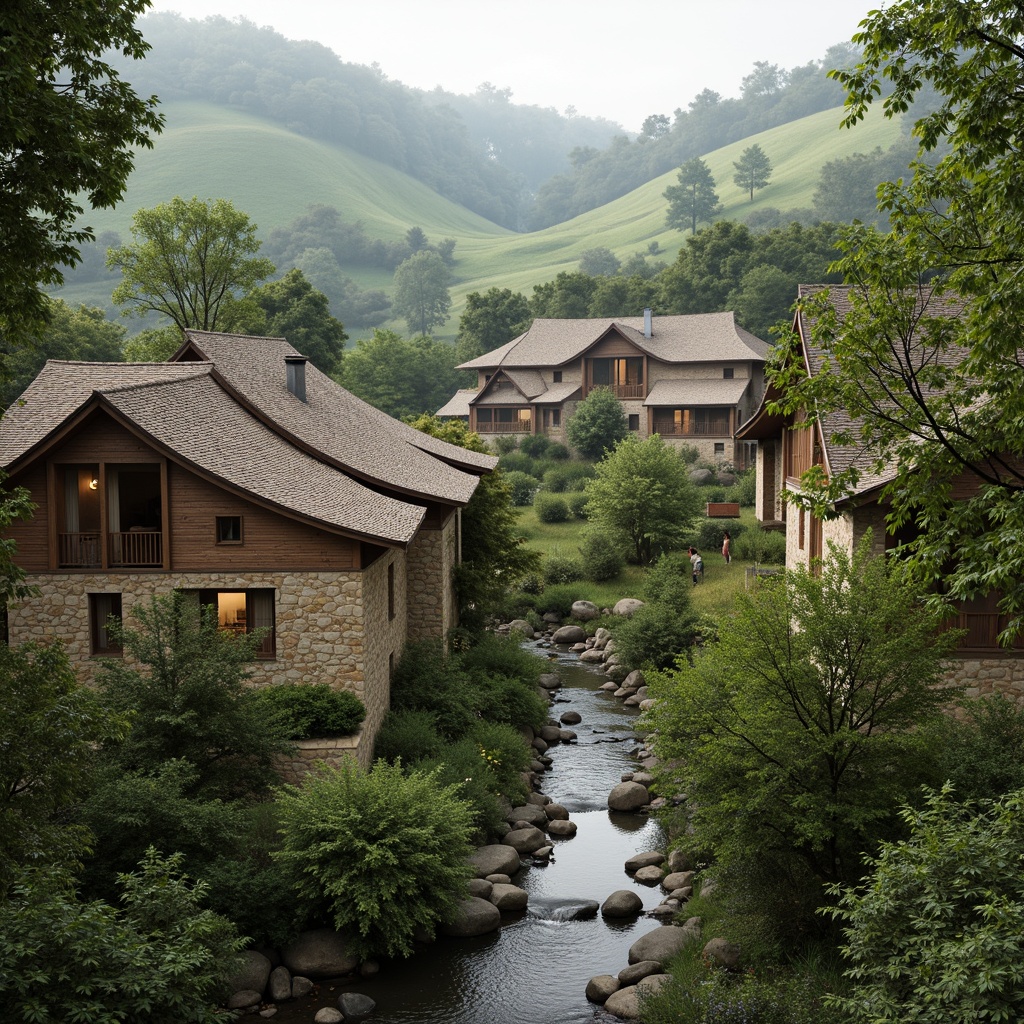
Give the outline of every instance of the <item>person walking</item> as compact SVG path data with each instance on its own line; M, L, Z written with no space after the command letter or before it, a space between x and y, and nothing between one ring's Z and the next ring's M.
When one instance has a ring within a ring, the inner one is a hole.
M731 563L731 539L729 531L724 531L724 534L722 548L722 555L726 564Z

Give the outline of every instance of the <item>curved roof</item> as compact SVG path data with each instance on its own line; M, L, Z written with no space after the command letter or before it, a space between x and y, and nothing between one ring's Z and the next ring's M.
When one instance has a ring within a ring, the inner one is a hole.
M475 489L478 476L496 467L496 457L448 444L396 420L353 395L307 362L305 403L287 390L284 357L300 354L283 338L255 337L189 330L186 335L186 343L173 358L186 360L193 354L214 363L216 375L274 429L311 448L317 455L375 485L413 496L453 504L466 504Z
M393 544L409 543L426 513L425 507L375 492L345 473L296 447L233 399L214 378L211 363L147 364L88 363L51 360L0 422L0 462L8 468L40 448L76 414L92 405L103 406L147 437L177 462L217 479L220 483L265 505L269 505L331 529Z

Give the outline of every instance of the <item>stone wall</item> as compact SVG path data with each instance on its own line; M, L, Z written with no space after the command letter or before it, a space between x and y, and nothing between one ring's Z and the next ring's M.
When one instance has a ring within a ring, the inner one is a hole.
M50 574L30 577L27 582L38 588L38 595L9 607L9 634L12 643L61 638L78 677L85 683L94 683L100 660L90 655L89 593L121 593L123 621L130 628L140 625L131 612L137 604L173 590L217 589L222 590L273 589L276 595L275 610L276 659L252 661L251 678L254 685L289 683L324 683L353 692L368 708L362 736L353 751L361 762L368 765L376 732L389 704L391 656L400 657L405 638L405 555L394 551L361 572L206 574ZM394 562L396 616L388 618L388 564Z
M412 641L445 636L456 623L454 592L452 584L452 570L456 562L457 530L457 516L453 512L440 530L420 529L407 551L408 593L407 603L408 637Z
M973 698L984 697L1000 693L1013 700L1019 705L1024 705L1024 658L1010 654L1000 655L995 653L987 656L964 656L952 659L947 663L945 676L946 680L964 687L966 696Z

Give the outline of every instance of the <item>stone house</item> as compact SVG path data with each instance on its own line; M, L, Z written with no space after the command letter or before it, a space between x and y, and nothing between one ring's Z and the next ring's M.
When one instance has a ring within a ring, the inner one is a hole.
M355 692L368 708L362 736L333 743L369 763L374 738L388 706L391 673L408 640L442 636L455 624L456 608L450 573L459 553L460 512L496 461L418 432L357 399L311 365L286 340L189 331L179 352L163 364L108 364L50 361L0 422L0 461L12 485L27 488L37 509L32 520L11 527L19 564L39 593L6 609L9 641L61 639L80 678L91 681L101 658L122 656L105 628L110 615L131 624L133 606L157 594L180 590L215 608L223 630L268 630L251 672L255 685L323 682Z
M583 319L536 319L525 333L503 346L459 366L478 374L477 389L459 391L437 414L443 417L461 417L481 436L541 434L558 441L565 441L565 427L575 408L595 387L610 387L620 401L630 429L642 437L656 433L669 443L697 447L701 458L714 463L730 462L743 469L750 464L757 445L735 441L735 428L756 410L763 391L763 367L770 346L736 325L733 312L654 317L648 308L642 317Z
M831 413L807 428L799 425L807 420L803 409L785 417L768 409L783 396L771 384L767 384L760 407L737 431L738 441L757 443L756 517L765 528L783 531L786 537L786 566L810 566L827 552L830 543L851 554L870 529L873 548L878 554L895 547L902 537L888 533L883 488L895 477L895 471L878 474L870 466L871 460L857 447L839 445L831 439L835 433L855 425L845 413ZM957 619L950 624L967 632L949 674L975 695L1000 690L1024 699L1024 637L1011 650L1000 646L997 639L1006 622L997 609L998 593L959 604ZM856 489L835 505L836 517L824 521L785 501L784 491L799 492L801 476L813 466L821 466L828 477L855 465L862 471ZM794 318L793 329L798 336L803 368L813 376L822 365L823 353L813 340L814 321L801 309ZM849 306L850 286L829 285L829 300L841 319ZM944 298L940 303L925 294L923 315L957 315L957 307ZM826 286L799 286L799 298L806 298ZM959 486L965 497L975 482L965 473Z

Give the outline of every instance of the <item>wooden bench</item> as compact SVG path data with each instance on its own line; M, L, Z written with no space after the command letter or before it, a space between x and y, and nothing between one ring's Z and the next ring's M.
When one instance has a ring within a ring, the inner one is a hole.
M738 502L708 502L706 505L706 516L709 518L739 518L740 514L740 507Z

